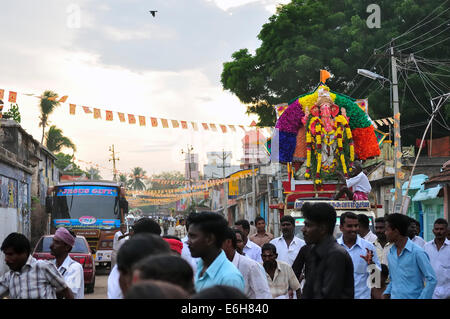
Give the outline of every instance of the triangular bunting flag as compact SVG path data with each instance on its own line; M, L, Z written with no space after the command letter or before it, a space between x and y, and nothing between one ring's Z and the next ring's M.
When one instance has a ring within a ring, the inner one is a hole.
M227 133L227 129L225 125L220 124L221 129L223 133Z
M179 126L179 124L177 120L171 120L172 126L174 128L178 128Z
M132 114L128 114L128 120L129 124L136 124L136 120L134 115Z
M151 121L152 127L157 127L158 126L158 122L156 118L152 117L151 116Z
M125 116L125 114L123 113L118 112L118 115L120 122L124 122L126 121Z
M16 103L17 93L17 92L10 91L9 94L8 102L12 103Z
M86 114L92 113L92 112L89 107L85 106L82 106L83 109Z
M209 128L207 123L202 123L203 128L206 130L210 129Z
M216 128L215 124L210 123L210 126L212 130L213 131L217 132L217 128Z
M76 105L74 104L69 104L70 112L71 115L75 115Z
M146 126L146 123L145 116L139 116L139 122L140 126Z
M107 111L109 110L105 111L106 115L106 120L109 121L113 121L113 112L111 111Z
M169 128L168 121L167 119L161 119L162 124L163 128Z
M180 121L182 129L183 128L184 129L188 129L187 122L185 121Z
M233 132L236 132L236 129L234 125L228 125Z
M65 96L61 97L59 101L57 102L64 103L67 101L68 97L66 94Z
M100 109L94 108L94 118L96 119L101 118L101 114Z

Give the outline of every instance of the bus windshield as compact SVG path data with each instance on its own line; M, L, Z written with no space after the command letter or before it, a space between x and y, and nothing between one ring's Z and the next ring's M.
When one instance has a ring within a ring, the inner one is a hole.
M119 211L118 194L118 190L116 187L106 186L85 186L75 185L73 186L68 186L58 187L57 190L54 202L53 219L78 219L84 216L91 216L97 219L116 219Z

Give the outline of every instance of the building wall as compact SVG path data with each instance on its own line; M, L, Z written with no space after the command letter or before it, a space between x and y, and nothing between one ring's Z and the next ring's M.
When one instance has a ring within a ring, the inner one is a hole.
M12 232L18 232L23 234L29 238L31 230L30 226L30 217L31 211L30 207L31 203L30 189L31 183L31 174L7 164L0 159L0 244ZM0 275L8 270L4 262L4 255L0 253Z

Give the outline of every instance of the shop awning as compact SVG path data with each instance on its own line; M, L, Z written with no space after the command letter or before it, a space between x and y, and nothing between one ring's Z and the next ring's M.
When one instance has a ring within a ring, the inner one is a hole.
M420 189L415 195L412 199L412 201L421 201L428 200L432 199L437 198L439 192L442 188L439 184L438 186L426 189Z

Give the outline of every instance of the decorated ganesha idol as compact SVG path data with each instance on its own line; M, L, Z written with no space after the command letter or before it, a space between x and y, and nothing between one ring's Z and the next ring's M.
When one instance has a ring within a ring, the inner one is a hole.
M278 118L272 140L272 150L271 157L272 161L277 161L297 166L306 165L304 177L308 179L314 179L315 184L321 184L323 180L336 179L335 171L340 169L346 176L356 157L362 160L378 156L380 151L375 133L370 118L355 102L352 98L333 92L325 85L320 85L314 92L302 95L294 99Z

